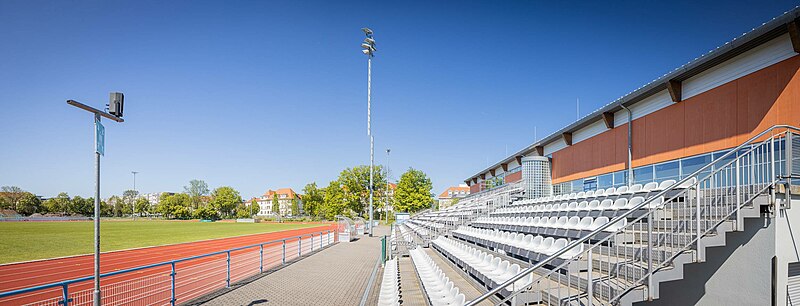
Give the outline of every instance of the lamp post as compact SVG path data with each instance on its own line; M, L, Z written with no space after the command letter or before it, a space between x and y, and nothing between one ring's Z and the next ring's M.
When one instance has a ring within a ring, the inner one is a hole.
M94 222L94 281L93 304L96 306L101 306L100 275L100 178L100 158L104 153L104 141L105 131L100 119L104 117L120 123L125 121L121 118L123 115L123 105L124 97L122 93L111 92L110 97L109 112L102 111L73 100L67 100L67 104L74 106L92 113L95 126L95 168L96 172L95 181Z
M374 189L373 178L374 156L374 150L373 146L374 140L371 134L371 58L373 57L376 50L375 45L375 41L373 37L373 31L366 27L361 29L365 33L366 37L361 45L362 49L362 53L368 56L368 83L367 132L370 142L370 165L369 170L370 174L369 189L369 236L373 237L373 197Z
M131 172L133 175L133 191L136 192L136 193L138 197L138 193L136 189L136 174L140 173L137 171L131 171Z
M387 155L386 172L386 198L386 202L384 210L384 212L386 215L386 221L388 225L389 195L390 190L389 175L390 175L389 168L390 153L391 149L387 148L386 151Z

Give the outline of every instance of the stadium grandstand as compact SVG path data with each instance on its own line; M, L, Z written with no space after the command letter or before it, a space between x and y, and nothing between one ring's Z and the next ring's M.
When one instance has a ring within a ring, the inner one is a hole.
M697 305L800 305L800 257L793 229L800 228L800 206L793 205L800 163L800 14L797 7L633 91L465 179L471 194L450 207L416 214L392 232L395 258L384 271L380 305L405 304L417 283L428 305ZM399 277L405 267L414 267L416 279Z

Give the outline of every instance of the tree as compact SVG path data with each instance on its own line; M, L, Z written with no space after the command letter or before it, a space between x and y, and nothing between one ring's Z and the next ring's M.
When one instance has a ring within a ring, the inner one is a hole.
M430 207L433 201L431 194L432 185L431 181L426 174L419 170L409 168L401 177L399 182L395 191L395 210L403 212L415 212Z
M134 190L125 190L123 193L122 198L125 205L129 207L130 211L133 212L135 211L135 207L136 199L138 198L139 192Z
M105 217L109 217L113 215L113 207L110 205L105 201L101 201L100 206L100 216ZM88 198L87 200L93 203L94 203L94 199L92 198Z
M139 216L142 216L149 213L151 205L150 201L146 198L142 197L143 198L138 198L135 202L135 213L139 214Z
M280 205L277 194L278 193L274 194L273 193L272 204L272 212L277 215L280 215Z
M209 194L208 184L202 180L194 179L189 182L189 186L184 186L185 193L189 195L193 208L197 208L201 201L200 199L201 197Z
M191 199L189 195L182 193L171 195L166 193L162 194L156 211L160 213L165 217L169 218L188 219L192 217L191 205L192 205Z
M460 199L461 198L455 197L453 197L450 202L449 206L453 206L459 203Z
M23 215L30 215L34 213L40 212L42 209L41 204L41 200L35 195L29 192L25 192L23 196L19 201L17 205L17 212Z
M219 219L219 215L217 211L212 207L207 206L203 206L195 210L193 214L194 218L198 219L209 220L215 220Z
M70 209L71 204L71 200L67 193L61 191L56 197L46 200L42 205L45 212L54 213L61 213L66 214Z
M343 186L345 193L345 198L349 207L359 215L364 215L368 209L370 189L369 183L370 179L369 166L363 165L345 169L341 172L338 179L340 184ZM386 189L386 183L383 171L381 166L375 166L373 169L373 207L382 207L381 200Z
M13 210L17 211L17 206L19 202L25 195L25 191L19 187L15 186L2 186L0 189L0 195L5 199L4 202Z
M294 216L298 216L300 213L298 200L297 198L293 198L292 200L291 198L291 214Z
M328 220L333 220L338 215L344 215L347 204L344 193L343 188L338 181L331 181L328 186L324 189L323 204L318 210L319 214ZM349 210L346 214L349 215Z
M233 217L236 207L243 201L238 191L237 191L231 187L225 186L216 189L211 193L212 198L210 203L211 207L215 209L223 215L227 217Z
M305 213L313 217L320 217L320 208L322 207L324 199L324 189L318 189L316 184L317 183L313 182L306 185L303 189L303 206Z
M93 199L90 201L79 196L76 196L71 199L71 204L69 209L71 213L79 214L85 216L93 216L94 212L94 206Z
M258 211L258 204L255 198L251 201L242 203L236 207L236 217L239 218L252 218ZM250 203L249 205L246 203Z

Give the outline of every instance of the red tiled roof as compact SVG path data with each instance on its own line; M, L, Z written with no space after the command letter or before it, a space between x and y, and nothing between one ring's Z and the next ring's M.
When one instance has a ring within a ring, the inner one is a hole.
M448 195L448 191L452 191L453 194L456 194L457 192L464 191L465 196L466 195L470 193L470 191L469 187L462 187L458 186L456 187L450 187L443 191L438 197L439 198L452 198L450 197L452 196Z

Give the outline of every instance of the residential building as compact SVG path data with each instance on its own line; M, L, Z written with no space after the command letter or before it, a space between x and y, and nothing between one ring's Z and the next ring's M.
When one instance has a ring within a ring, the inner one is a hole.
M470 192L470 188L465 184L461 184L458 186L449 187L438 196L439 205L439 209L443 209L451 206L454 200L466 197Z
M295 192L290 188L280 188L276 190L269 189L265 194L258 198L258 202L260 209L257 215L261 216L274 215L275 213L272 209L272 201L274 197L277 197L279 204L279 214L283 216L287 216L291 215L291 207L293 198L297 200L300 209L302 212L302 201L300 195Z

